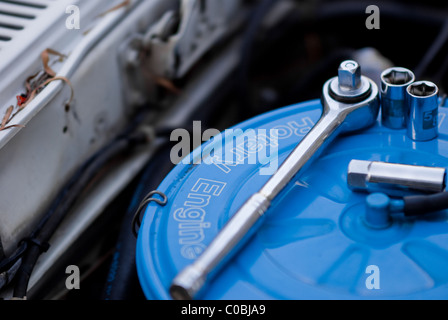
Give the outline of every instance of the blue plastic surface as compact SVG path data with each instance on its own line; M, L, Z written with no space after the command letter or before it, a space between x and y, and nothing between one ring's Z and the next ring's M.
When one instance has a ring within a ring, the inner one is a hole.
M448 299L448 212L440 212L414 221L395 216L389 228L379 229L367 227L362 218L365 213L366 194L352 192L346 185L348 163L353 159L444 167L448 165L448 129L447 108L441 108L439 118L440 134L438 139L427 142L415 142L406 137L406 130L392 130L381 126L379 122L370 129L337 138L310 167L295 178L274 202L260 228L234 259L232 259L207 287L200 299ZM147 299L170 299L168 291L172 279L207 246L226 222L252 193L258 190L269 177L259 175L258 165L241 165L225 168L207 164L193 165L179 164L166 178L158 189L166 194L169 200L165 208L153 203L148 206L140 229L137 247L137 268L141 284ZM282 162L322 114L320 102L316 100L278 110L252 119L237 126L243 129L280 128L279 157ZM369 286L373 269L377 288ZM210 198L194 196L203 190ZM202 201L202 206L191 206Z
M378 229L382 228L386 228L390 226L391 221L390 212L390 207L391 201L388 195L380 193L373 193L368 196L366 200L366 209L364 219L364 221L369 227Z

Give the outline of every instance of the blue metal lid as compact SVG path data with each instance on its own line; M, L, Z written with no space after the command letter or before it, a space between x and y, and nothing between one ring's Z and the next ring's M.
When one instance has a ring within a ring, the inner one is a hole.
M440 138L427 142L415 142L406 137L406 130L391 130L378 124L367 130L337 138L310 167L295 178L274 202L259 230L242 249L209 284L201 299L444 299L448 297L448 218L445 211L421 219L409 220L395 218L388 228L377 229L368 227L362 222L367 194L352 192L346 183L348 163L354 159L443 167L447 167L448 143L447 108L440 108ZM141 284L147 299L170 299L169 290L172 279L199 255L238 208L270 178L259 174L259 165L211 165L203 163L196 165L179 164L166 178L157 190L167 194L168 202L164 208L153 203L148 206L140 229L137 247L137 268ZM279 162L283 160L319 119L322 107L319 101L315 100L267 113L238 125L242 129L279 129Z

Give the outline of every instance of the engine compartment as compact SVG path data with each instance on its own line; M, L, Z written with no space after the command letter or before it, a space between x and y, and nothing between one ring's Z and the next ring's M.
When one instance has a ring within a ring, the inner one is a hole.
M23 9L21 1L0 1L0 22L10 27L0 26L0 55L6 55L0 66L0 90L2 115L0 172L0 270L6 280L0 294L3 299L22 298L33 300L145 300L137 275L135 263L136 239L132 222L142 200L151 191L155 190L176 164L169 157L178 140L172 138L173 130L182 129L192 134L189 151L193 151L203 143L202 134L207 129L224 130L253 117L287 106L321 98L323 84L335 75L342 60L354 59L360 64L364 74L380 85L380 75L387 68L400 65L413 70L417 78L432 81L438 85L443 107L446 96L448 59L446 59L448 6L435 1L383 1L376 4L379 11L378 20L372 20L372 12L365 10L372 4L362 1L206 1L80 1L27 1ZM78 266L81 290L67 288L67 266ZM22 18L40 12L19 31L10 28L21 9ZM76 18L76 12L68 10L70 5L79 7L80 29L68 29L66 22ZM26 279L16 277L29 265L30 276ZM44 84L38 81L40 75L52 81ZM194 127L194 121L201 121L201 128Z

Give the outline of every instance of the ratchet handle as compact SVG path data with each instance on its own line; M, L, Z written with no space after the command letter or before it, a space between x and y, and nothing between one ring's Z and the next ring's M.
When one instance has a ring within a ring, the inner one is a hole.
M330 86L339 78L332 78L324 85L322 102L323 106L323 112L319 121L305 137L295 148L275 173L258 192L251 196L234 215L194 263L188 266L175 277L170 288L170 294L175 299L193 299L203 288L208 279L224 265L257 229L256 227L275 198L294 177L314 160L331 141L341 132L348 132L362 129L374 123L378 115L379 105L378 88L372 80L365 78L365 92L368 96L361 95L362 101L355 100L351 103L338 101L332 98Z
M194 263L188 266L174 279L170 288L170 293L173 298L179 300L192 300L204 286L208 278L231 258L253 233L255 226L261 219L267 211L276 195L280 192L305 165L310 163L312 158L316 155L323 145L331 141L342 121L338 113L324 113L320 120L299 144L285 161L259 192L251 196L233 216Z
M204 286L209 276L219 270L246 241L243 240L250 238L255 229L254 227L270 206L270 201L260 193L253 194L228 222L194 263L188 266L180 273L174 279L170 288L170 293L173 298L177 300L190 300L194 298Z

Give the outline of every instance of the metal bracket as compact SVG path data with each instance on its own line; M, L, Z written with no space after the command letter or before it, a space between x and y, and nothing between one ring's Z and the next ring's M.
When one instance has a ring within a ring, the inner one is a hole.
M143 39L144 46L150 50L151 54L148 63L151 71L160 76L171 79L182 78L190 69L203 55L207 51L228 32L234 22L230 21L235 14L239 0L233 0L219 1L211 0L182 0L179 13L171 12L167 12L157 25L150 29ZM178 28L177 33L170 35L169 32L175 30L176 25Z
M145 34L139 36L137 40L140 44L138 48L149 54L145 59L145 66L152 75L169 79L175 79L182 78L205 53L226 34L230 33L239 22L236 18L241 0L216 1L212 0L182 0L179 8L167 11L158 22L151 26ZM135 62L135 55L125 55L129 63Z
M154 202L160 205L160 206L164 206L167 204L168 200L167 196L162 192L158 191L152 191L143 199L134 215L132 222L132 231L136 238L138 236L138 232L136 226L139 228L141 224L141 218L140 220L141 213L143 210L149 203ZM161 200L157 198L153 198L154 195L158 195L163 198Z

